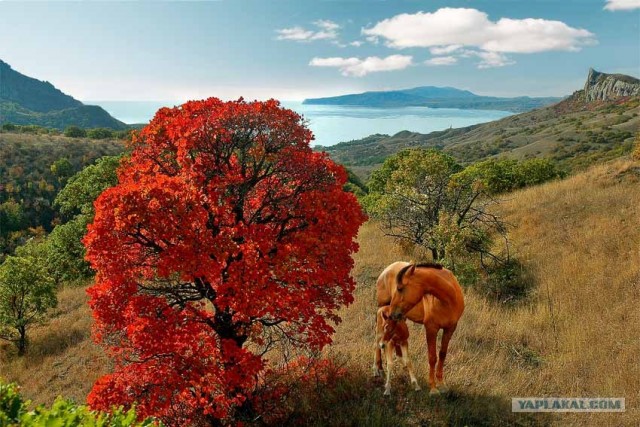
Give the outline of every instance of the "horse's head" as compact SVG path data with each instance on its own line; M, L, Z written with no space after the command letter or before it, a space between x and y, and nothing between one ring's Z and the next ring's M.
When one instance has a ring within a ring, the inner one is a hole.
M424 292L419 284L415 279L415 274L416 264L411 264L400 271L396 279L396 287L397 291L394 294L391 301L391 313L390 318L395 321L403 319L407 312L417 304L419 303L424 295Z
M381 348L384 348L385 343L389 342L395 336L398 325L398 321L394 320L390 316L386 310L382 312L382 316L384 320L383 333L381 341Z

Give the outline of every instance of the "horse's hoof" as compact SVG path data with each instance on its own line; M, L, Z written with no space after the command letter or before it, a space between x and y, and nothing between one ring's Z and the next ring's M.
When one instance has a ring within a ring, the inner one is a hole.
M434 388L430 390L429 395L431 396L435 396L440 394L440 391L436 388Z
M416 383L414 386L414 390L416 391L420 391L422 390L420 386Z
M389 396L391 395L390 390L386 389L388 390L385 390L384 395L385 396Z
M444 385L442 385L438 386L438 388L439 392L443 393L447 393L449 390L449 388L448 387Z

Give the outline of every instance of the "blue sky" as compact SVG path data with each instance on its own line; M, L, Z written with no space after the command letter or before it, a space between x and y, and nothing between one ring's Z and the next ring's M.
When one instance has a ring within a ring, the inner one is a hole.
M0 0L0 58L25 74L48 81L81 100L165 100L180 101L211 96L293 100L317 96L428 85L457 87L481 94L505 96L529 95L533 96L566 95L582 86L589 66L605 72L640 75L640 0L529 0L456 1L294 0L230 0L195 2L16 2Z

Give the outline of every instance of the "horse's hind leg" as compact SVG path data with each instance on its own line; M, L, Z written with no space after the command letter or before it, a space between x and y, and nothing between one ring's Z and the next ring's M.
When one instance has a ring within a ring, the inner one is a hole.
M444 392L446 389L443 382L443 370L446 357L450 340L455 330L455 326L451 328L445 328L443 332L437 367L436 376L437 385L439 390Z
M436 361L437 363L436 349L437 337L438 329L433 327L426 327L426 335L428 351L429 367L429 380L430 394L438 394L439 392L436 386L435 375Z
M412 363L408 355L408 344L406 343L401 346L402 356L402 360L404 365L407 369L410 376L411 382L413 386L415 391L419 391L421 389L414 374L413 369Z

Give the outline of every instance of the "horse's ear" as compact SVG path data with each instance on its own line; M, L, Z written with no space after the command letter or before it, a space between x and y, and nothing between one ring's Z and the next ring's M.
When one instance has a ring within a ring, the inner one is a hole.
M415 263L412 263L406 274L410 276L411 275L413 275L415 271L416 265Z

